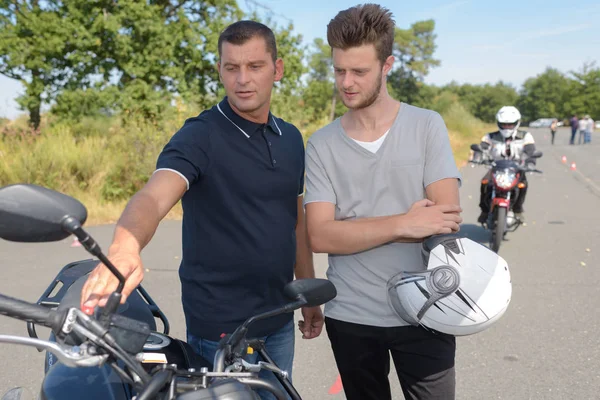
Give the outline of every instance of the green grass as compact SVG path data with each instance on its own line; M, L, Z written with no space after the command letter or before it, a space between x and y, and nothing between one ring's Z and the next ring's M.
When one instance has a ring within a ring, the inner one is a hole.
M98 131L89 130L84 133L74 125L59 123L51 124L45 123L37 134L27 129L25 121L18 120L4 127L0 143L0 186L15 183L32 183L51 188L75 197L84 203L88 209L88 224L115 222L124 208L128 199L147 182L154 168L157 156L172 134L183 121L173 121L160 128L150 125L137 125L123 126L116 120L104 120L104 127L94 125ZM181 213L180 205L172 211L171 216L178 217Z
M441 113L447 126L456 162L458 166L464 165L468 159L470 152L470 145L474 143L480 143L481 139L485 134L496 130L496 125L485 123L479 120L466 111L464 107L459 103L454 103Z
M54 189L75 197L84 203L88 209L88 224L115 223L130 197L146 183L154 169L157 156L171 136L182 124L187 116L196 114L195 110L178 109L172 118L159 126L145 123L130 123L124 126L118 118L108 119L85 120L75 124L53 121L45 116L38 133L29 131L25 118L0 125L0 186L16 183L33 183ZM470 143L477 143L484 134L494 129L493 125L485 124L470 115L459 103L442 97L436 102L437 109L443 117L447 125L457 165L461 165L468 159ZM325 118L309 125L296 123L307 139L311 134L329 121ZM182 210L179 203L166 218L180 218Z

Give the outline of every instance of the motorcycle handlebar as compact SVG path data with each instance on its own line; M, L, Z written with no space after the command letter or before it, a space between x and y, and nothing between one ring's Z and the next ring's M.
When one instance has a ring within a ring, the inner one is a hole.
M137 400L153 400L156 396L163 388L173 377L173 371L165 369L154 374L150 381L141 393L137 396Z
M43 325L52 329L55 334L58 334L61 330L66 316L66 312L60 312L35 304L30 303L4 295L0 295L0 313L7 316L36 324Z
M61 332L67 316L67 311L61 312L36 304L29 303L21 300L0 294L0 314L51 328L55 334ZM47 350L53 352L64 362L72 367L97 365L105 359L108 355L84 356L80 354L72 355L54 343L34 339L18 340L14 338L5 340L6 342L38 346L42 343ZM176 372L171 370L165 369L154 374L138 397L139 400L152 399L157 395L173 377ZM255 389L259 388L272 392L277 399L287 399L286 395L277 387L267 381L245 377L238 380ZM276 368L272 368L266 363L258 363L256 367L282 374L284 372ZM299 399L298 395L293 397Z
M482 165L493 166L494 160L475 161L471 160L473 161L468 161L472 164L477 164ZM527 172L544 173L541 170L533 168L526 168L519 166L519 170L523 172Z

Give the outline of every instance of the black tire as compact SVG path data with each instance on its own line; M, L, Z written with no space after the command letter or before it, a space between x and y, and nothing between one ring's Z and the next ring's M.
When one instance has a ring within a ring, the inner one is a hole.
M505 228L506 223L507 209L502 207L497 207L495 214L495 218L496 216L494 227L494 231L492 235L492 240L491 247L494 252L498 253L504 236Z

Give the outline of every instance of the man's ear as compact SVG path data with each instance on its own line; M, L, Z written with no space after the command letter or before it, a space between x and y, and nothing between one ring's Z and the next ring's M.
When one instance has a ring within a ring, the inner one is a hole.
M221 67L220 61L219 60L216 64L216 68L218 73L220 82L222 83L223 80L222 79L220 67Z
M280 81L283 77L284 73L284 63L282 59L280 58L278 58L275 62L275 80L276 82Z
M391 70L393 66L395 60L394 56L392 56L390 55L385 61L383 65L383 75L386 76Z

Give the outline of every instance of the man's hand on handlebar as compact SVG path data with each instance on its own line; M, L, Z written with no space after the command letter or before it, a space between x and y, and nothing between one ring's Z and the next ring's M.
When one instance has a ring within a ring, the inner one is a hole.
M115 291L118 285L118 279L100 262L90 274L82 289L81 300L81 307L82 311L89 315L93 314L94 310L96 306L104 307L110 294ZM139 285L143 278L143 267L140 255L135 252L127 251L109 251L108 258L122 274L126 280L122 295L121 303L125 302L130 293Z

